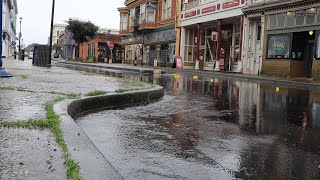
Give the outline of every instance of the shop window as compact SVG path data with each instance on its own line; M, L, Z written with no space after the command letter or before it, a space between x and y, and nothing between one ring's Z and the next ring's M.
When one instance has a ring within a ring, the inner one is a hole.
M291 38L290 34L281 34L279 35L269 35L268 37L268 41L267 58L270 59L288 59L290 58L290 54Z
M300 10L302 11L296 11L296 15L295 19L296 21L296 25L299 26L304 25L305 17L305 15L304 10Z
M316 37L317 42L316 49L316 58L319 59L320 59L320 34L318 31Z
M311 25L315 24L316 9L315 8L311 8L307 10L306 23L307 25Z
M295 12L287 12L287 27L293 27L294 26Z
M270 30L275 29L276 29L277 22L276 21L276 17L277 19L276 15L269 15L269 28Z
M292 59L299 60L303 60L304 56L304 52L305 38L305 33L296 33L293 35L292 46Z
M186 35L185 49L185 53L184 55L185 61L192 62L194 61L194 57L196 54L194 50L195 48L196 50L196 46L195 39L196 39L195 32L197 30L193 29L188 29Z
M285 26L285 14L283 13L279 14L277 14L277 28L284 28Z
M317 8L317 23L320 24L320 8Z

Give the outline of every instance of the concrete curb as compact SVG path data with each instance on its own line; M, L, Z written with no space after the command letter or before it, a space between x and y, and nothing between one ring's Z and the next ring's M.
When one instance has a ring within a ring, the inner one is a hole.
M104 66L97 64L91 64L85 63L87 64L82 63L68 62L63 62L59 61L58 63L63 64L73 65L82 66L92 67L96 68L100 68L116 70L128 71L142 73L150 73L154 71L155 70L150 68L146 68L140 69L142 68L136 68L116 67L108 66Z
M74 119L82 116L88 113L104 109L111 109L144 104L152 102L161 99L164 95L164 89L160 86L156 86L157 87L148 90L132 91L120 94L115 93L106 95L86 98L82 98L78 100L66 100L54 106L54 110L61 119L61 126L65 141L69 148L70 153L76 162L79 162L81 169L81 173L85 179L108 179L112 180L119 179L124 179L120 174L104 156L85 133L77 124Z
M127 67L117 67L105 66L97 64L88 64L78 63L62 62L58 62L61 64L65 64L77 66L88 67L107 69L112 69L128 71L137 72L150 72L156 70L160 70L161 72L170 73L185 73L191 75L197 75L204 76L202 75L210 76L214 78L233 79L231 80L247 81L261 83L272 84L278 86L284 86L294 88L308 89L315 90L320 90L320 83L304 82L294 81L283 78L281 79L276 79L268 77L264 77L260 76L259 77L240 74L225 73L217 72L198 71L192 70L183 70L164 68L158 67L150 68L141 67L140 71L135 68L134 69ZM148 70L143 70L146 69Z

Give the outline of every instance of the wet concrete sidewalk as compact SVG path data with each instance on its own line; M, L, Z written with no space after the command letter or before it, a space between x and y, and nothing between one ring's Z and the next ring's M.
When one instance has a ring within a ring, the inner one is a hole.
M10 59L4 59L4 67L14 76L11 78L4 78L0 79L0 122L15 122L20 121L46 119L46 113L45 104L58 98L63 97L67 99L71 96L86 96L86 94L95 90L108 92L112 92L120 88L144 88L149 86L143 83L125 80L99 75L95 75L85 72L80 72L57 67L48 68L38 67L33 67L30 61L21 61ZM64 160L62 156L62 152L49 129L38 129L4 128L0 127L0 179L66 179L66 170L63 164Z
M300 88L307 87L313 89L320 89L320 82L307 79L299 78L286 78L266 76L253 75L249 75L234 73L221 72L207 71L192 70L182 69L184 70L177 69L173 69L169 67L155 67L146 65L142 66L140 65L136 66L129 64L117 64L95 63L83 63L73 62L62 60L58 60L59 63L64 64L71 64L75 65L76 64L82 66L86 66L98 68L102 68L120 70L125 71L144 72L148 72L156 70L167 73L182 73L201 76L206 75L211 75L216 77L231 78L237 80L245 80L253 82L275 84L290 86L296 88Z

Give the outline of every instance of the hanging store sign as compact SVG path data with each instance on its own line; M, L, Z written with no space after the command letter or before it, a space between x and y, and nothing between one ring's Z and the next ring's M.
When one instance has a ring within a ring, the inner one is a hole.
M240 5L240 0L235 0L231 1L223 3L223 9L226 9L238 6Z
M196 11L191 11L193 12L185 13L184 17L185 15L185 18L187 18L191 17L196 16Z
M213 41L217 41L218 39L218 33L213 31L211 34L211 40Z
M210 6L212 7L203 8L202 10L202 14L213 12L217 11L216 10L216 6Z

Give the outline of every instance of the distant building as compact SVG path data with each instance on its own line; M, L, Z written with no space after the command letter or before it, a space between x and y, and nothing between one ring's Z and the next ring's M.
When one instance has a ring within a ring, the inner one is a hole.
M16 44L17 46L16 40L17 32L17 28L16 24L18 11L17 0L9 0L5 1L2 1L3 5L3 20L2 27L3 31L2 48L2 56L4 57L8 57L13 56L16 51Z
M59 44L59 37L62 32L64 32L67 25L65 24L54 24L53 27L53 32L52 41L52 45L57 44ZM48 40L48 45L50 41L50 37Z
M59 37L59 44L61 47L61 57L64 59L66 59L78 57L79 52L78 54L79 49L76 42L74 41L72 37L72 33L66 30L62 32L61 33Z
M125 0L124 5L126 6L118 8L120 15L120 34L122 37L122 45L125 46L125 62L128 64L143 64L154 65L154 62L158 62L156 65L167 67L171 67L174 61L176 37L175 26L177 13L176 9L177 1L167 0Z
M109 33L111 34L101 34L95 35L97 36L93 38L88 40L88 42L85 42L80 45L79 50L79 57L84 58L84 59L88 57L95 57L98 61L99 62L104 62L108 59L112 59L113 64L114 63L122 63L123 51L121 45L121 38L119 35L113 34ZM112 43L114 46L111 51L108 45L108 42Z
M115 29L103 28L99 28L98 32L96 33L101 34L109 34L107 33L113 34L117 34L115 35L119 34L119 30Z

